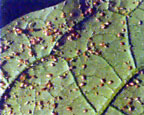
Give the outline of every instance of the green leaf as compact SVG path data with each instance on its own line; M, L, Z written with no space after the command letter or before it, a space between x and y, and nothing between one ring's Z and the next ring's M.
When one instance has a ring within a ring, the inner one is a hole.
M92 115L99 115L103 114L110 115L124 115L126 114L139 115L144 113L143 84L144 54L144 44L143 33L144 29L143 25L144 19L143 1L142 0L137 3L133 0L125 1L122 0L98 1L91 0L84 3L80 0L68 0L64 2L42 10L30 13L14 21L10 24L2 28L1 43L1 63L0 92L1 114L4 115L15 114L22 115L26 114L42 115L46 114L47 115L81 115L85 114ZM130 104L127 107L126 104Z

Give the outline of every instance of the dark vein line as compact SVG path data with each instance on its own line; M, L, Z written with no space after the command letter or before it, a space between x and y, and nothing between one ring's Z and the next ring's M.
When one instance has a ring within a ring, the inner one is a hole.
M35 101L36 103L36 89L33 90L35 90L34 95ZM34 115L36 107L36 105L34 105L33 111L33 115Z
M97 111L94 105L91 103L82 90L79 85L76 77L75 76L73 71L71 69L70 72L71 72L75 82L80 91L80 92L89 105L92 107L95 112L97 112ZM67 62L69 66L71 65L69 64L71 63Z
M129 25L130 27L129 22L128 16L126 16L126 22L127 30L128 42L130 46L130 48L131 56L132 56L135 67L136 68L137 68L137 64L136 60L133 49L132 40L130 30L130 29Z
M103 56L100 56L102 59L106 61L106 62L112 69L115 73L120 79L122 82L123 80L114 68Z
M121 93L125 88L128 83L132 81L140 75L140 73L139 72L141 71L144 71L144 69L140 70L138 70L140 71L136 73L133 75L133 77L128 80L125 84L123 83L116 94L113 98L113 99L109 104L109 105L113 105L113 104L119 95L120 93L121 95ZM103 111L102 115L106 115L105 114L107 111L109 107L108 105L107 108Z
M137 9L144 11L144 9L140 8Z
M129 114L119 109L119 108L112 104L111 106L117 110L118 111L126 115L130 115Z
M138 6L134 8L128 15L129 15L135 11L135 10L141 6L144 1L144 0L143 0L137 5Z

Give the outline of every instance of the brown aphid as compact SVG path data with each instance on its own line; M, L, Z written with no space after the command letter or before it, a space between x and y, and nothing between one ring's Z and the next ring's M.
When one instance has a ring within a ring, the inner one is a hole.
M82 80L86 80L86 75L82 75L81 78Z
M128 66L128 70L132 70L134 68L132 66Z
M132 100L128 102L127 105L132 105L133 101Z
M83 111L84 113L88 112L88 109L84 109Z
M84 64L82 66L83 69L87 68L87 66L88 65Z
M125 21L121 21L121 22L123 25L127 23Z
M122 33L118 33L117 36L118 37L123 37L123 34Z
M57 102L56 104L55 102L52 106L53 108L57 108L58 106Z
M66 110L72 112L72 106L71 108L70 106L66 108Z
M32 114L32 110L29 110L28 113L31 114Z
M4 85L6 84L2 81L0 81L0 87L6 86Z
M100 22L100 19L98 18L96 18L96 22Z
M121 47L122 46L125 45L125 42L120 42Z
M109 83L107 84L111 84L115 81L111 80L107 82Z
M143 21L141 20L137 23L140 25L144 24L143 23Z
M129 85L130 86L134 86L136 84L134 82L130 82Z
M8 46L4 46L3 49L4 51L8 49L10 47Z
M72 17L74 16L74 13L70 13L69 16Z
M28 51L30 52L28 53L30 57L34 56L34 53L32 51Z
M106 29L107 27L107 25L103 24L101 24L101 29Z
M24 86L25 88L29 86L29 84L28 83L24 83Z
M47 91L47 87L45 87L40 90L42 91Z
M82 82L78 85L81 87L85 86L87 84L84 82Z
M95 6L99 5L99 1L94 1L93 4Z
M137 88L141 87L137 84L134 86Z
M14 56L20 56L20 53L18 52L14 52Z
M104 85L104 83L102 83L98 86L103 87Z
M103 42L99 44L101 47L107 48L109 46L105 43Z
M126 32L126 29L124 28L123 27L122 32Z
M104 79L103 77L100 81L102 82L100 83L105 83L106 81L105 77Z
M128 108L129 112L132 112L134 110L134 106Z
M37 42L35 38L31 38L33 39L30 39L30 43L33 45L37 44Z
M50 80L46 85L49 89L53 88L54 86L51 82Z
M20 81L24 81L26 78L26 74L24 72L20 77Z
M109 26L111 23L112 22L107 21L109 22L105 22L105 25Z
M23 30L19 28L15 27L14 30L17 34L22 34L23 32Z
M36 92L36 95L39 96L40 94L40 92Z
M58 115L58 113L56 112L52 112L52 115Z
M104 17L106 15L104 14L106 13L102 12L101 11L100 16Z
M79 55L81 54L81 50L80 49L75 52Z
M67 36L67 40L72 41L72 39L73 41L72 36L68 35L70 36Z
M102 52L98 50L97 50L93 53L96 55L101 55Z
M123 106L121 110L124 111L128 108L126 104L124 107Z
M19 59L18 62L20 63L24 63L24 60L23 59Z
M70 31L74 31L74 28L73 27L69 27L68 30Z
M53 67L54 66L56 66L56 64L54 63L49 64Z
M87 9L88 13L92 14L94 11L92 8L89 8Z
M29 64L29 60L24 60L24 64Z
M49 78L52 77L54 76L52 75L54 74L50 73L45 76Z

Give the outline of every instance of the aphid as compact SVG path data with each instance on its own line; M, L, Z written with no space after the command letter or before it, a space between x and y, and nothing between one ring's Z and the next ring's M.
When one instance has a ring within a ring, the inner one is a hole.
M67 40L72 41L72 36L67 36Z
M33 55L34 57L34 53L31 51L30 50L28 54L30 54L28 55L32 57Z
M117 36L118 37L122 37L122 33L118 33Z
M100 83L105 83L106 81L105 77L104 79L103 77L100 81L102 82Z
M77 50L76 52L79 56L81 54L81 50Z
M128 66L128 69L131 70L134 68L132 66Z
M72 106L71 108L70 106L66 108L66 110L72 112Z
M121 22L124 26L126 23L125 21L121 21Z
M123 27L122 32L126 32L126 29L124 28Z
M24 60L23 59L19 59L18 62L20 63L24 63Z
M84 82L82 82L78 85L81 87L85 86L87 84Z
M57 108L58 104L56 103L55 102L52 106L54 107L52 108Z
M49 78L54 76L53 75L53 74L50 73L45 76Z
M104 85L104 83L102 83L98 86L103 87Z
M16 34L22 34L23 32L23 30L19 28L15 27L13 29L15 33L16 31Z
M96 18L96 22L100 22L100 19L98 18Z
M121 47L122 46L125 45L125 42L120 42Z
M101 29L106 29L107 27L107 25L103 24L101 24Z
M71 13L69 14L71 18L72 17L74 16L74 13Z
M143 21L141 20L137 23L140 25L144 24L143 23Z
M94 7L95 6L98 6L100 3L97 1L93 2Z
M108 84L111 84L115 81L110 80L109 82L108 80Z
M52 115L58 115L58 113L56 112L52 112Z
M32 114L32 110L29 110L28 113L31 114Z
M129 85L130 86L134 86L135 85L134 82L130 82Z
M104 14L106 13L102 12L101 11L100 16L104 17L106 15Z
M46 85L49 89L50 89L54 87L52 83L51 82L50 80Z
M88 13L92 14L94 11L92 8L89 8L87 9Z
M105 43L103 42L99 44L101 47L107 48L109 46Z
M88 65L84 64L82 66L83 69L87 68L87 66Z
M23 81L26 79L26 74L24 73L20 76L20 80Z
M85 113L89 111L86 109L83 110L84 114Z
M61 15L61 18L65 18L66 16L67 15L63 12Z
M53 67L54 66L56 66L56 64L54 63L49 64Z
M5 83L1 81L0 82L0 87L6 86L5 85Z
M81 78L82 80L86 80L86 76L84 75L82 75Z

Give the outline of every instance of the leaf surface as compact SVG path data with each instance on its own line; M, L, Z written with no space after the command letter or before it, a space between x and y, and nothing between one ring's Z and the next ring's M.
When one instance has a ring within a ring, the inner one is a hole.
M92 115L102 115L100 114L113 115L117 114L120 115L130 114L135 115L144 113L143 100L143 74L142 70L144 66L144 41L143 37L144 25L143 27L144 18L143 1L141 0L136 3L134 0L126 1L121 0L113 1L114 0L107 1L103 1L96 3L98 1L88 1L84 3L80 0L67 0L67 1L45 9L28 14L14 21L2 29L1 42L1 78L0 80L1 86L0 90L2 115L17 114L22 115L26 114L41 115L45 114L50 115L50 114L57 115L81 115L85 114ZM128 100L133 100L127 107L126 105ZM135 103L134 99L137 99Z

